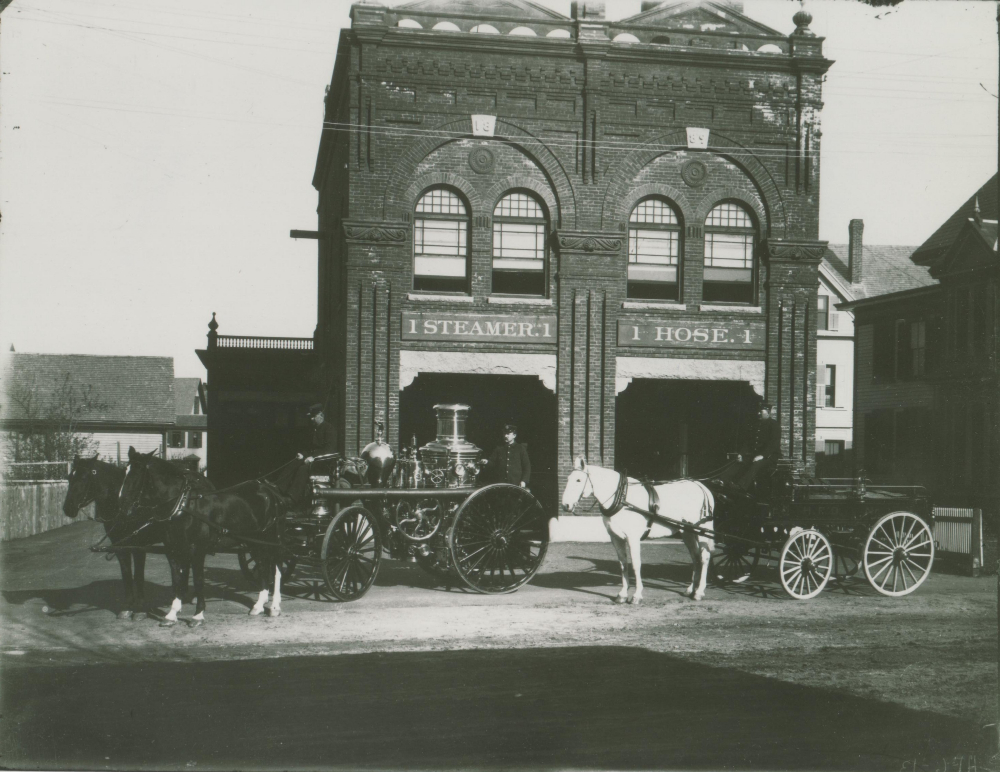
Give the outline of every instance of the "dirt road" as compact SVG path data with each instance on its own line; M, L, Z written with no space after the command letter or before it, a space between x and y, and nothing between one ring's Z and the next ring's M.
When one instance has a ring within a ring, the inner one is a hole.
M416 566L386 561L376 586L356 604L339 604L323 598L320 578L303 569L289 586L280 618L248 617L254 597L231 555L210 559L207 623L163 628L154 621L120 622L114 618L122 597L117 565L86 553L100 533L91 522L2 545L2 649L3 765L23 766L39 760L52 767L256 768L337 766L412 767L524 766L598 768L893 768L916 759L977 754L984 769L982 725L995 721L997 686L996 580L933 574L917 592L900 600L878 596L857 580L804 603L789 600L768 570L741 588L710 588L706 600L697 604L681 596L691 574L685 550L675 543L644 546L645 603L640 607L614 606L618 569L609 544L556 544L534 582L511 596L487 596L440 587ZM150 598L163 611L171 601L165 560L153 555L147 574ZM235 719L237 705L250 711L249 724ZM232 735L220 740L219 725Z

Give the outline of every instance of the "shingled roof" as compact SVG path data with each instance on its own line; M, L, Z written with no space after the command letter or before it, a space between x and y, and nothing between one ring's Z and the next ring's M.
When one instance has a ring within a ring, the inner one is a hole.
M998 202L998 175L996 173L982 186L957 210L919 247L913 252L912 261L920 265L931 266L944 257L959 236L965 224L974 217L977 199L982 219L996 221L1000 212L1000 202Z
M69 385L75 395L87 389L97 407L83 410L75 417L79 421L123 424L173 424L176 419L174 392L173 359L169 357L115 356L9 353L0 358L0 420L23 420L29 418L45 418L59 398L58 393ZM26 390L33 391L40 407L34 416L28 415L17 397Z
M911 246L879 245L863 245L863 271L862 282L850 283L848 267L848 244L830 244L824 257L824 262L841 276L850 287L855 299L858 300L938 284L937 280L931 277L927 267L913 264L911 258L915 248Z

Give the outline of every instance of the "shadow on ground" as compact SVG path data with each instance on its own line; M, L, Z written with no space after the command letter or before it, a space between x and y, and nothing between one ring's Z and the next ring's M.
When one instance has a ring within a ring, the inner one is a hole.
M5 667L0 701L4 714L18 719L4 731L3 766L52 769L128 769L451 768L706 769L898 769L915 755L968 753L968 728L957 719L686 661L664 654L618 646L557 649L349 655L206 663L149 663L76 667Z

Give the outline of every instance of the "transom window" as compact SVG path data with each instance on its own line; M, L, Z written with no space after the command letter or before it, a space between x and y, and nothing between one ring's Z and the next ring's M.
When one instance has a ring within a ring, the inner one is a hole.
M627 269L627 297L634 298L679 300L679 288L680 221L675 211L664 199L648 198L639 202L630 215L628 264Z
M754 254L755 250L756 230L751 216L741 205L734 203L723 203L712 209L705 222L705 243L703 299L709 302L744 303L749 304L755 301L754 281L755 275Z
M547 216L541 204L531 194L515 192L506 195L497 203L493 215L493 256L492 293L542 296L546 295Z
M461 292L467 293L469 289L469 218L466 204L453 192L445 188L436 188L425 193L417 203L415 210L414 229L414 289L428 291Z

